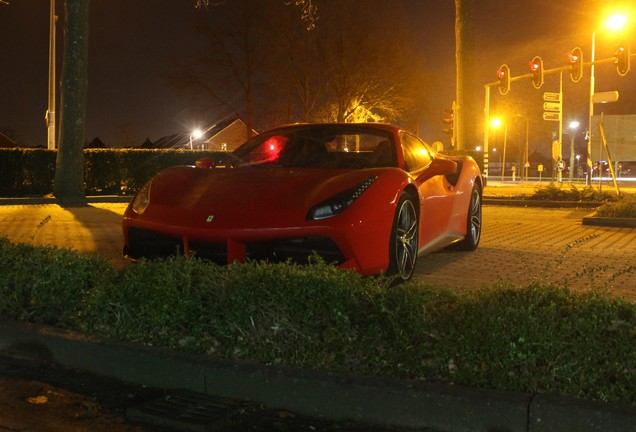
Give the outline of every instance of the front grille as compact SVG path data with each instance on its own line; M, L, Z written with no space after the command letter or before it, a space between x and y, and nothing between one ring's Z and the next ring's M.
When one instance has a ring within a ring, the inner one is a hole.
M267 261L273 263L291 261L300 264L307 264L311 256L315 254L321 257L328 263L338 265L345 261L343 254L335 243L327 237L300 237L302 238L281 239L247 243L245 259L260 261ZM131 227L128 232L128 244L124 251L124 255L130 258L145 258L152 259L169 257L185 253L182 238L167 235L139 228ZM190 253L199 258L219 264L227 264L227 243L197 241L191 240L188 245Z
M328 263L337 265L344 262L344 258L338 246L330 239L326 237L304 237L302 238L280 239L276 240L259 242L254 242L247 245L246 250L248 259L257 260L265 260L271 262L283 262L289 260L301 264L307 264L311 256L315 254L320 256Z
M196 257L219 264L227 264L227 245L224 243L211 243L195 241L190 241L189 246L191 251L194 255Z
M131 258L163 258L183 253L183 244L181 238L167 235L139 228L131 227L128 231L128 244L124 251L124 255Z

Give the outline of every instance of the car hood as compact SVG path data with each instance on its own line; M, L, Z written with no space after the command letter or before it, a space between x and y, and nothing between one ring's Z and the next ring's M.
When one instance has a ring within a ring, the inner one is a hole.
M222 168L204 169L188 167L176 167L162 172L153 180L150 191L151 208L169 210L177 216L174 212L185 212L193 216L197 214L196 220L203 220L213 216L216 226L237 223L244 225L252 225L248 221L258 220L272 225L282 221L305 220L309 209L334 195L357 185L369 177L376 176L384 169L352 170L272 168L262 167Z

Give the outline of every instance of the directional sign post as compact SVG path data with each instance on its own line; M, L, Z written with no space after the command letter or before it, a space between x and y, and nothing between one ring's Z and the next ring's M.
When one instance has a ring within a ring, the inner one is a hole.
M556 102L560 102L560 93L552 92L544 92L544 101Z
M543 119L547 121L560 121L561 117L561 113L559 112L547 112L547 111L543 113Z
M544 111L543 115L543 119L547 121L561 121L561 110L562 106L561 101L561 97L560 93L552 92L544 92L544 101L543 107Z
M543 108L545 111L549 111L560 112L561 110L561 103L559 102L544 102Z
M561 121L561 112L562 106L561 101L561 97L560 93L552 92L544 92L544 101L543 107L544 111L543 115L543 119L547 121Z

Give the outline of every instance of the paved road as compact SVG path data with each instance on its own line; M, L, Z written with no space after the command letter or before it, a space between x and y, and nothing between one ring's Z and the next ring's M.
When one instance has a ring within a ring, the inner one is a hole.
M475 252L441 252L421 257L416 272L417 277L432 285L466 289L474 289L499 283L506 284L527 285L534 282L552 283L578 290L600 289L636 302L636 229L583 226L580 220L591 211L583 209L556 209L512 207L485 205L484 210L484 222L481 245ZM53 245L70 248L83 252L97 252L117 265L127 264L121 257L122 238L120 222L126 204L105 203L73 208L63 208L53 204L0 206L0 236L5 236L14 242L30 242L36 245Z

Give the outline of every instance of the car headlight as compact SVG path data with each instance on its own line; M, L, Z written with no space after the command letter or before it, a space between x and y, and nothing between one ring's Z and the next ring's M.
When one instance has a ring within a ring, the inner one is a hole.
M136 213L140 215L144 213L148 206L150 202L150 192L151 182L147 182L138 192L132 202L132 210Z
M321 203L315 206L308 212L308 220L317 220L329 218L338 215L351 205L377 178L377 176L369 177L357 186L340 193Z

